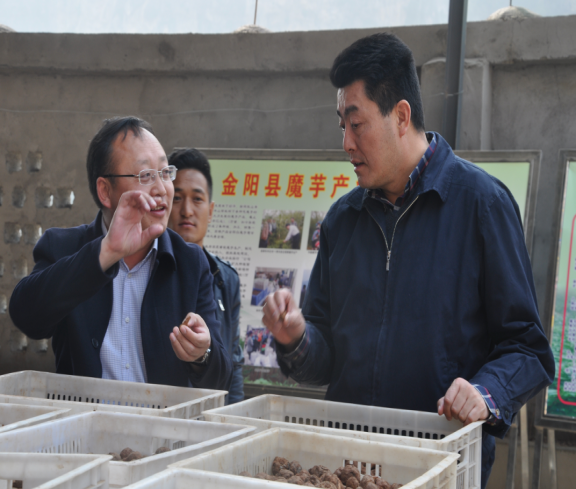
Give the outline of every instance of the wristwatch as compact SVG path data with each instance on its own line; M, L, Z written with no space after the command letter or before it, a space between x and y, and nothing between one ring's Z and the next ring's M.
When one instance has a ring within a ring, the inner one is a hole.
M211 350L212 349L208 348L203 356L196 360L197 361L189 362L195 365L207 365L210 356Z

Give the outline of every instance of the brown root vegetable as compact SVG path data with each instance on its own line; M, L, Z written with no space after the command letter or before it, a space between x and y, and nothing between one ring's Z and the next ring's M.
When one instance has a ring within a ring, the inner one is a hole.
M276 475L285 479L288 479L295 475L294 474L292 471L285 469L281 469Z
M322 465L317 465L309 469L309 473L318 477L319 478L326 472L330 472L330 470L326 467Z
M310 475L309 482L311 483L316 487L321 482L319 478L318 477L314 475Z
M254 477L259 479L268 480L270 476L266 473L262 472L258 472Z
M289 470L295 474L297 474L301 472L302 471L302 467L299 462L295 461L291 461L288 467L288 471Z
M127 447L128 448L124 448L120 453L120 456L122 460L125 460L133 451L131 448Z
M303 470L297 474L300 478L302 478L304 482L308 482L309 481L311 476L309 472L307 470Z
M326 481L330 482L335 485L336 489L342 489L343 487L341 480L334 474L332 474L329 472L325 472L320 479L322 481Z
M389 483L385 480L381 479L380 483L377 483L381 489L391 489L391 487Z
M127 462L128 462L141 459L145 457L138 451L134 451L130 453L130 455L124 460Z
M346 486L352 489L358 489L356 488L360 487L360 482L352 475L347 479Z
M252 477L250 473L246 471L244 471L239 474L239 475L243 477Z
M358 470L355 466L351 465L346 465L340 473L339 477L343 484L352 487L358 487L358 484L355 483L349 483L350 478L354 478L359 484L360 479L362 478Z
M395 483L391 485L391 489L397 489L403 486L404 485L399 483Z
M159 447L155 452L155 454L159 454L171 451L172 450L167 447L163 446L164 447Z
M304 483L304 482L301 478L296 475L295 475L291 477L285 482L292 484L299 485L303 485Z
M290 462L286 459L282 457L275 457L272 463L272 473L273 475L277 475L280 470L285 469L289 470L289 468Z
M378 489L378 487L375 483L371 482L367 482L364 487L364 489Z
M109 455L113 456L112 461L120 461L122 460L119 454L112 452L110 452Z
M305 482L304 481L303 486L311 487L315 487L314 484L313 484L309 482Z
M335 485L331 482L327 481L321 481L317 487L316 485L316 487L328 489L337 489Z

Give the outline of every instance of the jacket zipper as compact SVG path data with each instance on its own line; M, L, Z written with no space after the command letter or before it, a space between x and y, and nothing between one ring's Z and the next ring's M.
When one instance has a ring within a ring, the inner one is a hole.
M387 251L386 271L389 271L392 248L396 229L399 222L417 200L418 200L419 196L417 196L407 208L400 216L396 222L394 227L392 236L391 241L389 247L385 234L377 220L374 217L368 208L367 209L370 215L376 223L379 228L380 229L384 239Z

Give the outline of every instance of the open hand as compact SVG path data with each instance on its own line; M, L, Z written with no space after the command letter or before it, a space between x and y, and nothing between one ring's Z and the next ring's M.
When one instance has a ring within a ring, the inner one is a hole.
M198 360L203 357L207 349L210 348L211 342L210 332L205 322L199 315L192 313L188 314L180 327L176 326L170 336L172 347L177 357L184 362L193 362Z
M123 258L132 255L146 246L163 232L163 226L159 223L152 224L146 229L142 230L142 218L153 208L158 204L152 196L142 191L129 191L122 194L106 235L102 242L100 256L100 263L104 271Z
M456 378L444 396L437 403L439 415L445 415L448 420L455 418L463 422L465 426L470 424L476 421L485 420L489 417L489 412L484 399L475 387L463 378Z
M285 346L288 351L292 350L297 346L305 331L305 321L303 316L296 304L290 291L286 289L281 289L267 296L263 311L264 315L262 321L265 326L273 335L276 341Z

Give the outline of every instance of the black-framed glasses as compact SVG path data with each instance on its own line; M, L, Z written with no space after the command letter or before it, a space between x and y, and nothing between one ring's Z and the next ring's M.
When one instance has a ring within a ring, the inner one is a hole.
M165 167L160 170L148 169L141 170L138 174L120 175L108 174L101 176L106 178L119 177L127 177L138 178L141 185L152 185L155 181L158 173L163 181L175 181L177 169L174 165L170 165Z

